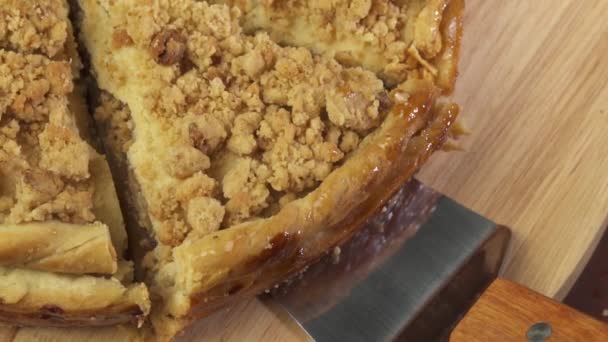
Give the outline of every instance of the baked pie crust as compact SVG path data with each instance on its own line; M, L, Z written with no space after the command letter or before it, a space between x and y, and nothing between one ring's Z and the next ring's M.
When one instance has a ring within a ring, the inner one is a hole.
M23 324L111 324L146 315L151 308L146 295L149 288L152 308L150 317L156 336L168 340L192 321L244 297L255 295L297 274L351 236L374 211L385 203L435 151L445 146L459 111L457 106L439 99L452 90L456 76L463 6L462 0L358 1L312 1L78 0L75 16L80 40L95 83L89 87L94 120L112 169L111 176L104 158L91 147L95 140L77 76L74 87L45 86L39 100L39 84L11 95L30 106L18 113L0 100L0 140L15 134L6 116L23 115L22 121L60 122L74 142L56 132L37 131L33 159L41 169L13 175L0 155L0 272L0 319ZM81 70L65 1L47 0L35 5L13 0L0 1L17 19L0 21L0 73L4 54L15 54L27 66L35 63L37 75L24 83L53 78L59 65L67 83ZM135 278L147 285L132 284L130 264L122 257L128 246L112 178L117 186L130 240L128 251L135 263ZM45 185L37 190L38 202L14 200L18 192L32 191L32 183ZM72 193L60 199L84 205L57 205L58 193L71 185ZM37 293L41 281L54 285ZM73 149L71 153L54 153L57 147ZM6 77L26 77L14 69ZM63 104L65 115L52 114ZM37 26L42 16L50 21ZM21 158L6 158L13 165ZM31 25L36 35L26 35ZM49 306L51 299L62 302Z
M105 159L91 145L91 134L88 130L89 117L79 76L80 63L65 1L34 1L2 0L0 4L0 319L10 323L60 326L79 325L104 325L143 320L150 308L147 288L142 284L135 284L129 275L134 266L123 258L127 245L127 238L109 168Z

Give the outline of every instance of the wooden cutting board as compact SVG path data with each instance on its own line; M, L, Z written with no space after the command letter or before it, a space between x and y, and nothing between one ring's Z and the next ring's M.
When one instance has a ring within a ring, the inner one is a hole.
M608 215L608 22L608 0L541 0L531 1L467 0L465 31L461 61L461 74L454 97L463 107L465 121L473 133L462 142L465 152L437 154L418 176L422 181L486 216L513 229L514 238L502 275L556 300L563 298L586 263L604 229ZM283 317L255 299L200 322L190 335L190 340L246 340L283 341L302 339L297 329ZM0 341L79 341L92 336L89 332L25 329L21 331L0 328ZM95 331L100 340L120 340L120 330Z
M420 179L486 217L512 228L514 236L504 272L505 276L549 297L563 299L586 264L602 234L608 218L608 62L608 0L544 0L528 1L468 0L460 78L454 98L463 106L466 121L473 133L463 144L466 152L438 155L423 170Z

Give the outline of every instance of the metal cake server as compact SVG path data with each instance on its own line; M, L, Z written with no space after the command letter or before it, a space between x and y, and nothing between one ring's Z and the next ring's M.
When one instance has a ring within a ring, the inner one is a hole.
M510 238L509 230L473 212L414 180L409 183L347 243L331 252L317 264L313 265L296 279L273 291L272 295L302 326L313 339L319 341L387 341L391 340L430 341L445 338L452 327L477 297L497 275Z

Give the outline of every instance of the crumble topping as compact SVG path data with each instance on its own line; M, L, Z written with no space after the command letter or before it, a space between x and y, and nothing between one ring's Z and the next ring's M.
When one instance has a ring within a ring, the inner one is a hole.
M7 220L8 223L17 223L37 221L46 221L54 218L63 222L78 223L93 222L94 218L92 211L92 197L93 189L90 183L77 183L70 185L63 182L61 178L47 171L37 170L26 170L16 188L16 201Z
M72 129L62 126L55 125L50 123L46 128L39 136L41 155L39 166L43 169L48 170L67 178L75 180L81 180L89 178L89 147L87 143L81 139L79 135Z
M79 136L73 116L69 113L67 96L73 89L71 66L68 62L53 61L41 55L22 54L0 49L0 172L7 180L0 185L0 222L19 223L55 219L72 223L86 223L95 220L92 212L92 188L89 171L90 146Z
M33 1L29 0L0 0L0 47L30 53L34 52L43 54L50 58L63 51L65 45L68 38L69 23L67 19L68 15L68 1L58 0Z
M245 13L242 19L246 32L254 32L261 29L270 33L273 39L281 43L308 47L320 53L327 53L346 65L360 65L379 74L389 83L395 84L411 77L431 79L437 75L429 67L442 50L442 43L440 28L443 12L447 4L448 0L419 0L403 1L381 0L319 0L311 1L289 0L216 0L215 3L225 3L239 8Z
M345 67L332 58L316 55L304 48L278 46L267 34L246 35L241 32L239 9L188 0L176 0L142 4L105 3L105 13L114 22L106 43L107 53L122 62L107 61L104 70L124 90L107 89L129 108L133 122L128 131L123 126L115 127L115 135L136 137L129 141L127 155L143 194L154 229L161 243L174 246L180 244L190 234L197 236L272 213L277 208L313 189L357 147L363 137L380 125L385 116L387 96L382 81L371 72L358 67ZM129 70L143 70L136 74L128 74Z
M102 91L100 95L99 106L95 109L94 116L95 120L103 131L104 137L104 143L112 150L122 153L126 153L132 142L132 136L133 124L130 111L127 106L119 101L111 95Z
M50 115L52 110L60 110L67 105L65 97L73 88L69 63L51 61L40 55L24 55L0 49L0 85L3 95L0 99L0 120L7 111L12 114L15 119L28 123L45 121Z

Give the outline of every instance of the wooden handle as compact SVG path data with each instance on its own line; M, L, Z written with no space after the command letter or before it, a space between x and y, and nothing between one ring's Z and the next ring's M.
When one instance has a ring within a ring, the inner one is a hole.
M453 331L449 339L453 342L498 341L549 341L553 342L564 341L608 341L608 325L585 315L571 308L514 283L501 279L496 279L482 295Z

